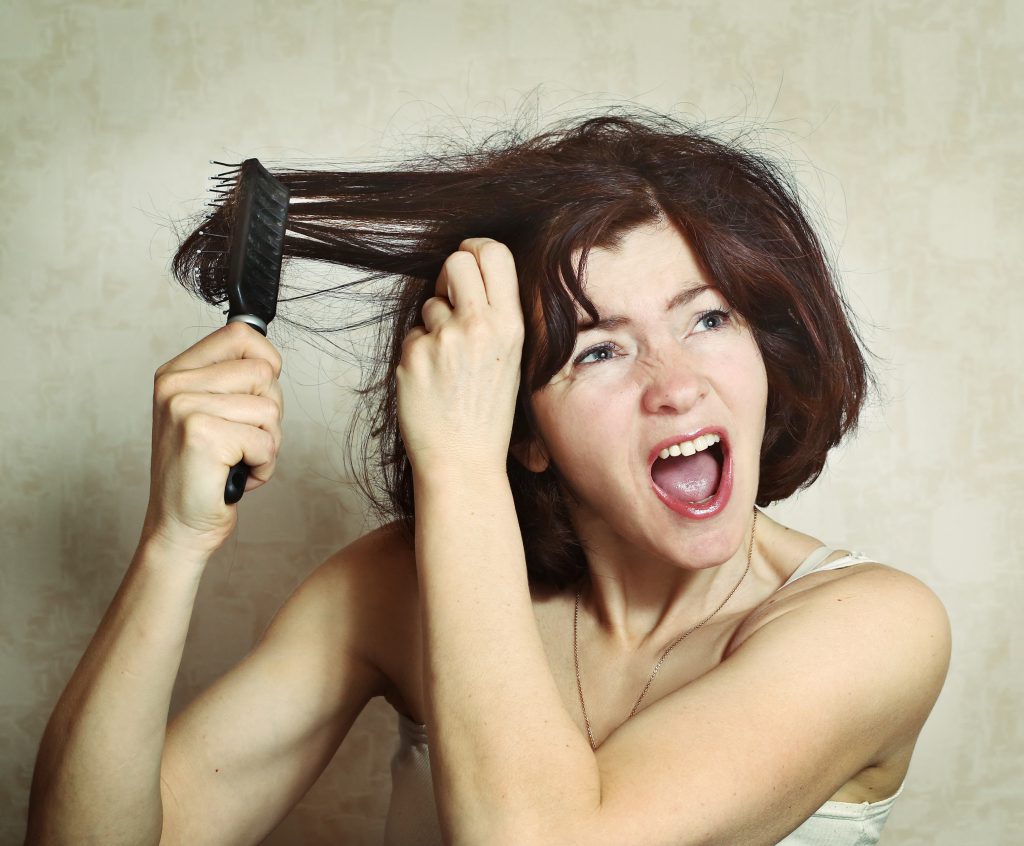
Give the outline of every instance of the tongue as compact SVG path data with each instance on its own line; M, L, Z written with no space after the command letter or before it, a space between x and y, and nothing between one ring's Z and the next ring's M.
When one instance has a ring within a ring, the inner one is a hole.
M708 449L689 456L672 457L655 461L652 471L652 476L655 482L665 493L676 499L692 503L701 501L713 495L717 489L720 478L720 469L718 463Z

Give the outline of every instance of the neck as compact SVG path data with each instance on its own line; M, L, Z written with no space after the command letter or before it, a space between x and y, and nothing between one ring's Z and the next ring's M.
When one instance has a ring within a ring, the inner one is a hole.
M581 534L587 554L590 583L583 591L581 608L594 618L602 634L624 651L645 652L662 649L669 640L714 612L740 581L746 571L753 519L753 514L734 550L724 560L693 562L670 560L642 549L603 527ZM729 603L742 607L739 589ZM752 558L758 559L758 546L755 541ZM753 582L749 573L743 582ZM759 523L767 520L762 514Z

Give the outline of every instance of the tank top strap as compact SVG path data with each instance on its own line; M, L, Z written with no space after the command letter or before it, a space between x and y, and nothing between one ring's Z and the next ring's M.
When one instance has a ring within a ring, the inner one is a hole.
M822 546L812 551L779 589L784 588L798 579L813 572L818 572L828 570L839 569L856 564L865 563L871 563L871 559L857 552L852 552L833 561L825 563L826 559L836 551L834 547Z

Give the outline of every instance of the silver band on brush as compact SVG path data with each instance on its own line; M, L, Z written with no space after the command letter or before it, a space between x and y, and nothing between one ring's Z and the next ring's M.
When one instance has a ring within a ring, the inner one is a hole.
M268 328L267 323L255 316L250 314L241 314L232 316L228 319L227 323L242 322L249 324L266 337Z

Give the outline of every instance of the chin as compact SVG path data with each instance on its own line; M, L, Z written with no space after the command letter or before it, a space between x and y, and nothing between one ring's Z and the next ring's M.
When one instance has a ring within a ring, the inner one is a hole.
M748 498L735 495L729 507L715 515L713 519L690 521L683 531L680 545L677 549L677 555L681 554L683 564L689 569L704 569L720 566L742 551L745 555L749 538L747 533L754 508L753 495L749 498L749 507L742 505Z

